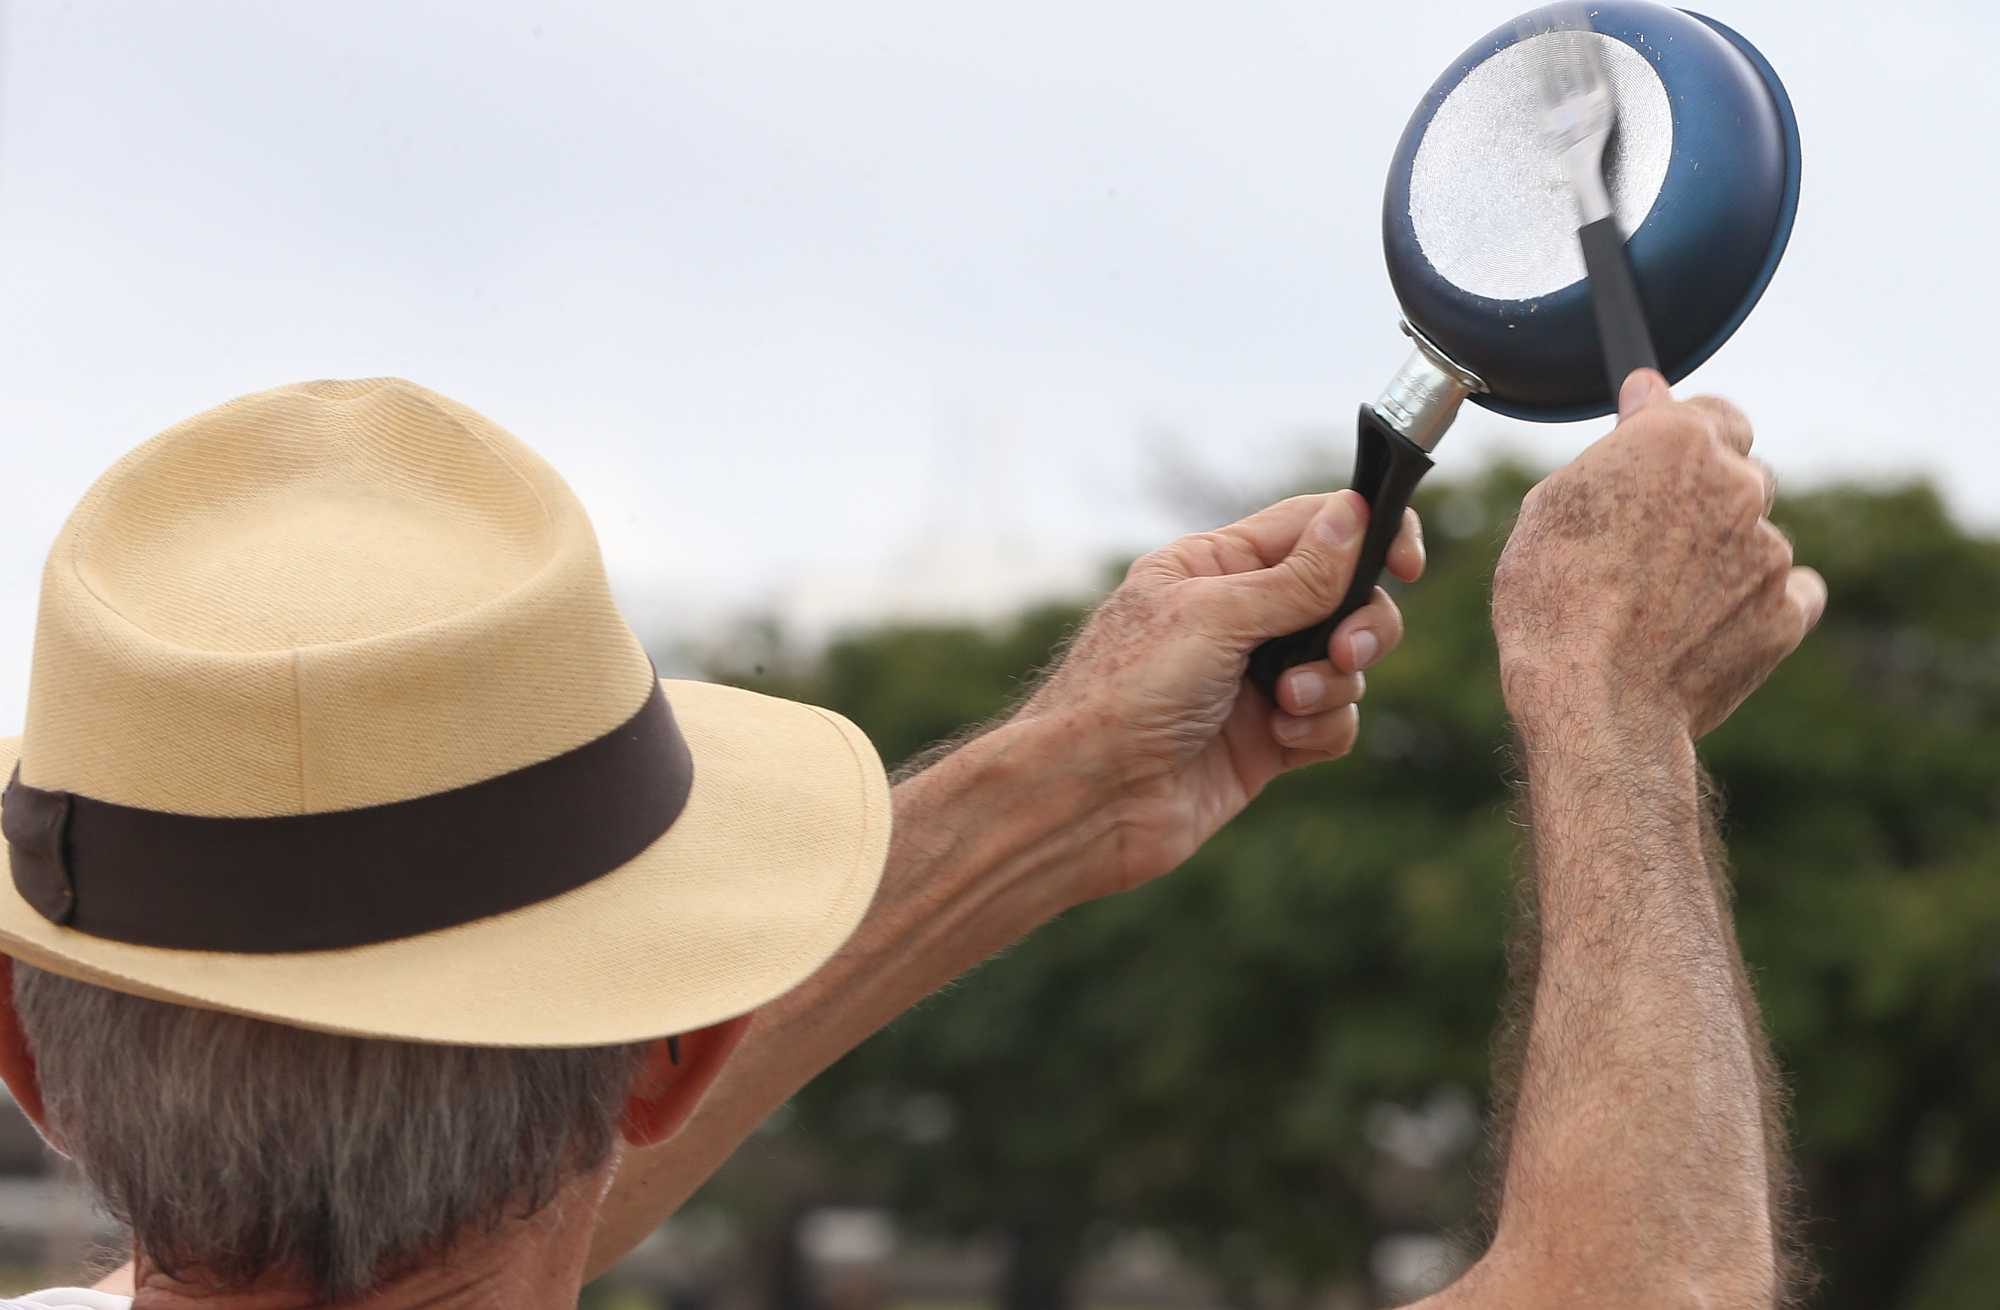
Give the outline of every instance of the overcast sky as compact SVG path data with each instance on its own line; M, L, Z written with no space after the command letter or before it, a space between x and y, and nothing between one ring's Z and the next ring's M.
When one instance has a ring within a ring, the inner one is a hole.
M1378 239L1382 173L1405 119L1436 74L1512 9L1487 3L648 3L80 3L9 0L0 17L0 438L8 455L0 521L0 731L20 722L39 564L70 505L112 459L168 423L240 393L306 377L402 374L468 402L531 442L564 471L595 515L619 589L649 632L693 635L737 608L772 608L813 629L886 608L983 607L1070 582L1178 527L1151 485L1163 431L1222 479L1255 486L1296 465L1302 433L1325 429L1344 463L1353 407L1377 391L1402 354ZM1967 517L2000 527L2000 452L1990 443L1996 139L2000 21L1986 5L1714 0L1713 12L1760 44L1789 84L1804 130L1805 194L1790 254L1756 315L1690 385L1734 395L1759 422L1761 450L1789 480L1941 474ZM1470 408L1439 453L1444 468L1472 468L1497 447L1559 460L1598 429L1511 424Z

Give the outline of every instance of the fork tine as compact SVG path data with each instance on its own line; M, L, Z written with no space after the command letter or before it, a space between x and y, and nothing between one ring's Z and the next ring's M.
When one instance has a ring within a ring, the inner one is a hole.
M1543 11L1534 11L1517 17L1514 24L1516 44L1523 44L1546 36L1551 31L1536 17ZM1538 77L1545 99L1553 105L1560 98L1551 59L1535 59Z
M1575 65L1583 79L1585 93L1609 92L1609 82L1602 44L1589 27L1571 31L1569 38L1576 51Z
M1541 61L1554 103L1566 102L1584 93L1587 80L1576 34L1569 29L1554 29L1546 36L1546 57Z
M1560 159L1585 225L1610 214L1612 208L1604 177L1604 149L1616 126L1616 107L1598 38L1581 3L1554 4L1516 21L1517 34L1532 32L1534 47L1528 54L1537 68L1545 99L1542 127L1551 149Z
M1567 0L1567 2L1548 5L1541 12L1544 16L1544 31L1561 31L1580 32L1593 30L1587 6L1574 0Z
M1592 30L1583 4L1566 3L1547 6L1519 17L1515 24L1517 42L1537 38L1543 43L1535 60L1546 104L1557 108L1580 96L1589 95L1605 85L1600 55L1595 42L1584 35Z

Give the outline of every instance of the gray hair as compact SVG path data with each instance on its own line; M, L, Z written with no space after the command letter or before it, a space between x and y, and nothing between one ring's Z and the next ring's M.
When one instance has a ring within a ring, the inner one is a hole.
M479 1233L542 1210L569 1182L608 1160L620 1113L646 1048L643 1044L579 1049L508 1049L434 1045L339 1036L135 997L15 963L15 1003L39 1072L50 1128L113 1218L129 1226L145 1262L167 1274L237 1289L273 1272L295 1279L326 1301L347 1300Z

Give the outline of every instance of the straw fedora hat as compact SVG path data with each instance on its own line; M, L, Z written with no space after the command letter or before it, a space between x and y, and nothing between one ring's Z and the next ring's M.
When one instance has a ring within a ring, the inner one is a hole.
M566 484L528 448L475 412L405 381L303 383L242 398L175 426L116 464L88 494L58 537L45 570L25 736L0 743L6 877L0 877L0 953L121 991L351 1035L470 1044L573 1047L677 1034L752 1010L798 984L833 953L861 920L881 876L889 834L888 786L875 751L851 723L822 710L716 685L660 679L613 603L589 520Z

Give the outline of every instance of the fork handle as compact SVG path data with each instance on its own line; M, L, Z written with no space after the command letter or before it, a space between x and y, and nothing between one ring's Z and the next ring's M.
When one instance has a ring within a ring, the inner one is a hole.
M1614 216L1607 216L1582 226L1579 233L1613 405L1626 377L1637 368L1658 369L1656 355L1622 233Z

